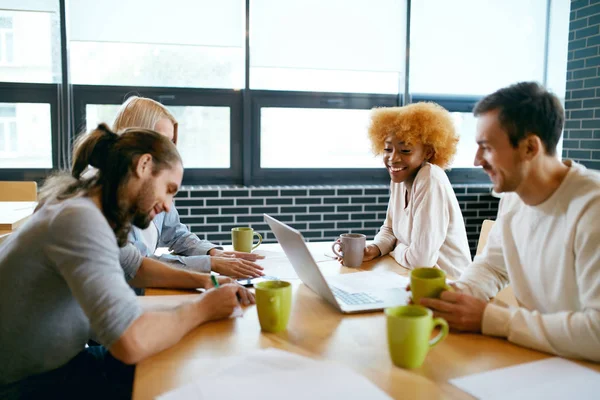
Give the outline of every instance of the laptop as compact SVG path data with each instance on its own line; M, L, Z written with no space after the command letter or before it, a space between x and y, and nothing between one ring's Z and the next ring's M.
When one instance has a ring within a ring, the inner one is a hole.
M270 227L296 272L303 283L337 309L343 313L355 313L371 311L378 311L388 307L407 304L409 295L404 288L385 289L365 292L349 293L327 282L310 252L300 232L268 215L264 214L265 221ZM360 273L367 281L371 273L367 271Z

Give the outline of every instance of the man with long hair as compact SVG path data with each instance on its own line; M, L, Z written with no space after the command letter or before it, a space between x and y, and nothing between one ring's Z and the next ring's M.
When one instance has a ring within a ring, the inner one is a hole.
M67 174L60 174L48 179L41 191L39 208L26 223L3 243L0 255L0 399L48 398L75 399L105 399L130 398L133 379L133 364L173 345L194 327L211 320L228 317L238 304L238 294L244 302L253 301L252 296L238 284L229 284L213 289L174 309L158 311L144 311L126 279L119 261L119 247L125 244L132 224L144 229L158 213L168 210L181 183L183 172L181 159L173 143L153 130L131 129L117 135L102 125L78 141L74 153L74 168L91 165L100 171L89 179L77 179ZM84 348L91 335L102 345ZM205 279L204 287L210 287L208 275L197 274Z

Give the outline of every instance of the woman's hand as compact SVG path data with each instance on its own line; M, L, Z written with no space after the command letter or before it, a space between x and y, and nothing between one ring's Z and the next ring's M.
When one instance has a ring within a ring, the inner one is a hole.
M219 256L215 257L211 256L211 270L223 275L238 279L243 278L250 278L262 276L264 275L262 267L254 262L243 259L230 256L223 257Z
M264 256L253 253L249 253L236 251L225 251L217 249L212 249L208 252L210 256L223 257L238 258L250 261L254 261L266 258Z
M372 260L377 257L381 255L380 249L376 246L376 245L372 244L365 247L364 252L363 258L363 262ZM336 257L337 260L343 265L344 265L342 257ZM340 242L339 238L335 243L340 243Z

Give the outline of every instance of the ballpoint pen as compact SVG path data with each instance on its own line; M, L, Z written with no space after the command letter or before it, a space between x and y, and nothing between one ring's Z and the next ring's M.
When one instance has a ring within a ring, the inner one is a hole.
M211 275L211 280L212 282L214 287L216 288L220 287L219 286L218 280L217 280L215 275Z

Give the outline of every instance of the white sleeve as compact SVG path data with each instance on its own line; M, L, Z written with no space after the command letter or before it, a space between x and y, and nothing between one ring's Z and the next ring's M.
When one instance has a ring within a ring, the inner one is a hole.
M596 223L591 223L600 219L600 201L597 201L583 216L577 226L574 243L575 259L575 270L577 275L578 293L582 311L564 311L556 313L546 314L521 308L504 308L491 304L487 306L484 315L482 330L484 334L505 337L512 342L527 347L561 356L585 359L600 362L600 252L597 247L600 242L600 226Z
M384 223L375 237L373 242L380 250L382 256L391 252L396 244L396 238L393 232L393 216L396 211L395 209L397 205L396 191L390 190L390 196L386 216Z
M395 258L398 263L406 268L429 267L435 266L439 258L440 249L446 239L450 218L448 207L450 201L444 188L443 183L436 179L430 179L419 183L415 182L414 198L409 200L413 202L412 228L410 235L410 243L404 243L398 242L394 251Z

